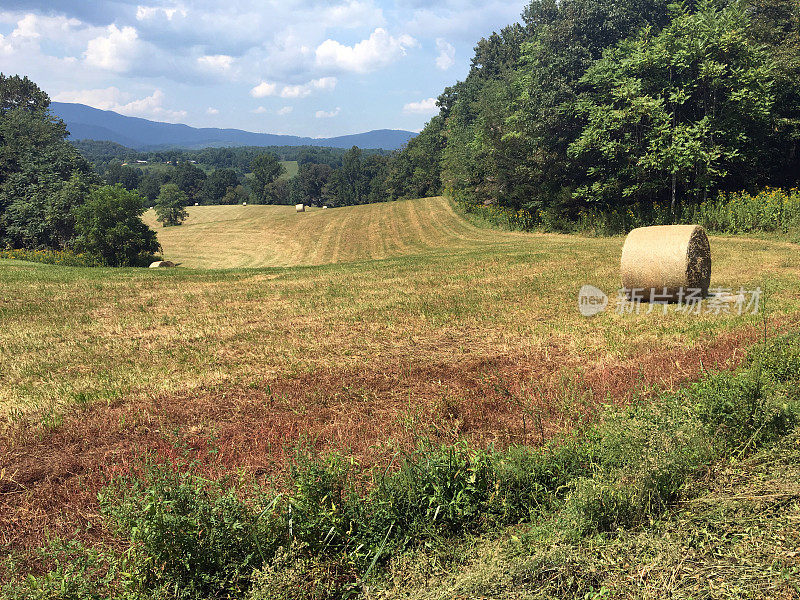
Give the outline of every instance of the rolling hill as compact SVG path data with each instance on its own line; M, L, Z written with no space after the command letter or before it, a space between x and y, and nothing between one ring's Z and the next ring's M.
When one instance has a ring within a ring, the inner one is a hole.
M219 146L299 146L303 145L348 148L355 146L362 148L381 148L387 150L399 149L417 134L407 131L385 129L356 134L327 138L316 138L250 132L234 129L196 128L181 124L157 122L135 117L129 117L110 111L100 110L82 104L51 102L50 111L65 122L73 140L87 139L112 141L137 150L151 149L161 147L196 148Z
M293 206L256 205L210 206L188 207L189 217L181 226L165 228L156 223L154 211L145 213L144 221L157 232L166 259L180 263L184 267L213 268L294 266L322 264L404 256L445 249L453 249L520 239L520 234L476 228L456 214L447 199L439 197L331 209L307 208L305 213L296 213Z

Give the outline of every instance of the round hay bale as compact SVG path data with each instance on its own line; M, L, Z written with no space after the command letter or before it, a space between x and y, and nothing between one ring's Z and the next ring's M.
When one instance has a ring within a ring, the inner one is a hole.
M622 284L629 296L634 296L646 302L652 298L667 301L677 301L683 299L693 290L700 290L701 296L706 296L710 285L711 267L710 243L704 229L696 225L647 226L635 229L628 234L623 247L621 259Z
M305 205L303 204L296 204L296 212L305 212Z
M173 262L169 261L155 261L155 262L150 263L149 268L164 268L173 267L177 266Z

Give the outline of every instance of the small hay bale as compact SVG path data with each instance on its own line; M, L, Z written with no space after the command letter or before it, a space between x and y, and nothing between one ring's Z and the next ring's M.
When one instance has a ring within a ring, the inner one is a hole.
M646 302L652 298L667 301L677 301L685 298L689 290L701 290L702 296L706 296L710 285L711 267L710 243L704 229L696 225L671 225L636 228L628 234L623 247L621 259L622 284L629 296L633 295Z
M327 209L328 207L327 205L323 205L322 208L323 209Z
M305 212L305 205L303 204L296 204L296 212Z
M247 202L243 202L243 206L247 206Z
M169 261L155 261L155 262L150 263L149 268L164 268L173 267L177 266L173 262Z
M194 206L199 206L199 204L200 203L196 202L195 201Z

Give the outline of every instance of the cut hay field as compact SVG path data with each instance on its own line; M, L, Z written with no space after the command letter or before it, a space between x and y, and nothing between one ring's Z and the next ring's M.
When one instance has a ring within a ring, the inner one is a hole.
M188 207L189 216L181 226L165 228L156 223L154 211L148 211L144 217L145 222L157 231L166 258L192 268L224 268L317 265L368 259L380 259L430 252L451 251L473 247L480 244L506 242L521 238L518 234L503 233L475 227L457 215L448 201L440 197L436 198L365 205L335 209L307 208L305 213L296 213L294 206L252 205Z
M44 529L64 533L77 522L99 523L96 504L104 473L147 452L191 452L214 474L244 470L270 475L282 469L285 448L306 439L319 449L341 448L368 466L426 438L448 442L466 438L481 444L536 443L595 416L600 407L682 384L708 369L734 366L743 360L744 350L763 336L761 316L726 314L615 314L614 307L623 239L501 232L466 221L442 197L296 214L291 206L193 207L184 226L157 230L167 258L184 266L166 270L69 268L0 260L0 408L9 429L0 442L0 471L15 476L12 483L0 481L0 533L11 546L36 544ZM766 290L768 336L796 327L800 318L800 264L797 245L779 241L712 237L713 286ZM588 282L612 294L612 309L589 320L578 313L577 290ZM210 439L219 452L208 453Z
M724 342L727 334L761 326L760 317L730 314L684 315L671 311L667 314L619 315L612 310L588 320L577 311L577 290L588 282L616 296L622 239L500 232L475 226L458 215L444 198L434 198L295 214L293 207L257 206L193 207L184 226L157 229L167 257L188 267L169 270L64 268L0 260L0 409L4 414L102 400L150 397L157 393L205 394L214 389L259 389L280 383L301 391L307 385L313 394L346 397L388 398L412 408L433 397L449 397L451 380L474 379L483 370L510 370L516 391L559 378L561 371L610 371L629 360L685 352L691 361L705 347ZM800 263L796 244L741 238L713 238L713 286L764 288L773 331L792 321L800 303ZM426 379L424 393L409 382Z

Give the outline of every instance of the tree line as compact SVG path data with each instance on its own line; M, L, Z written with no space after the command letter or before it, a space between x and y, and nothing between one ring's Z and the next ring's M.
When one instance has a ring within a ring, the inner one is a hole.
M120 185L128 190L138 192L147 206L157 202L164 186L176 186L182 194L184 205L199 204L297 204L343 206L384 201L392 198L392 167L396 157L373 151L366 151L354 146L349 150L334 153L324 149L312 148L309 152L277 154L263 149L212 149L216 152L230 151L240 156L253 156L245 166L209 169L210 164L188 159L188 155L203 158L201 153L179 153L183 160L171 160L165 163L150 162L146 165L124 163L117 159L94 166L108 185ZM286 171L281 162L281 156L298 156L299 172L292 178L285 178Z
M570 220L587 208L603 210L645 205L665 205L674 213L720 192L796 186L800 180L800 5L795 0L689 1L674 3L661 0L535 0L526 7L521 21L478 42L468 76L443 92L438 99L439 112L397 158L406 176L399 196L429 195L441 190L468 203L497 205L536 214L548 212Z

